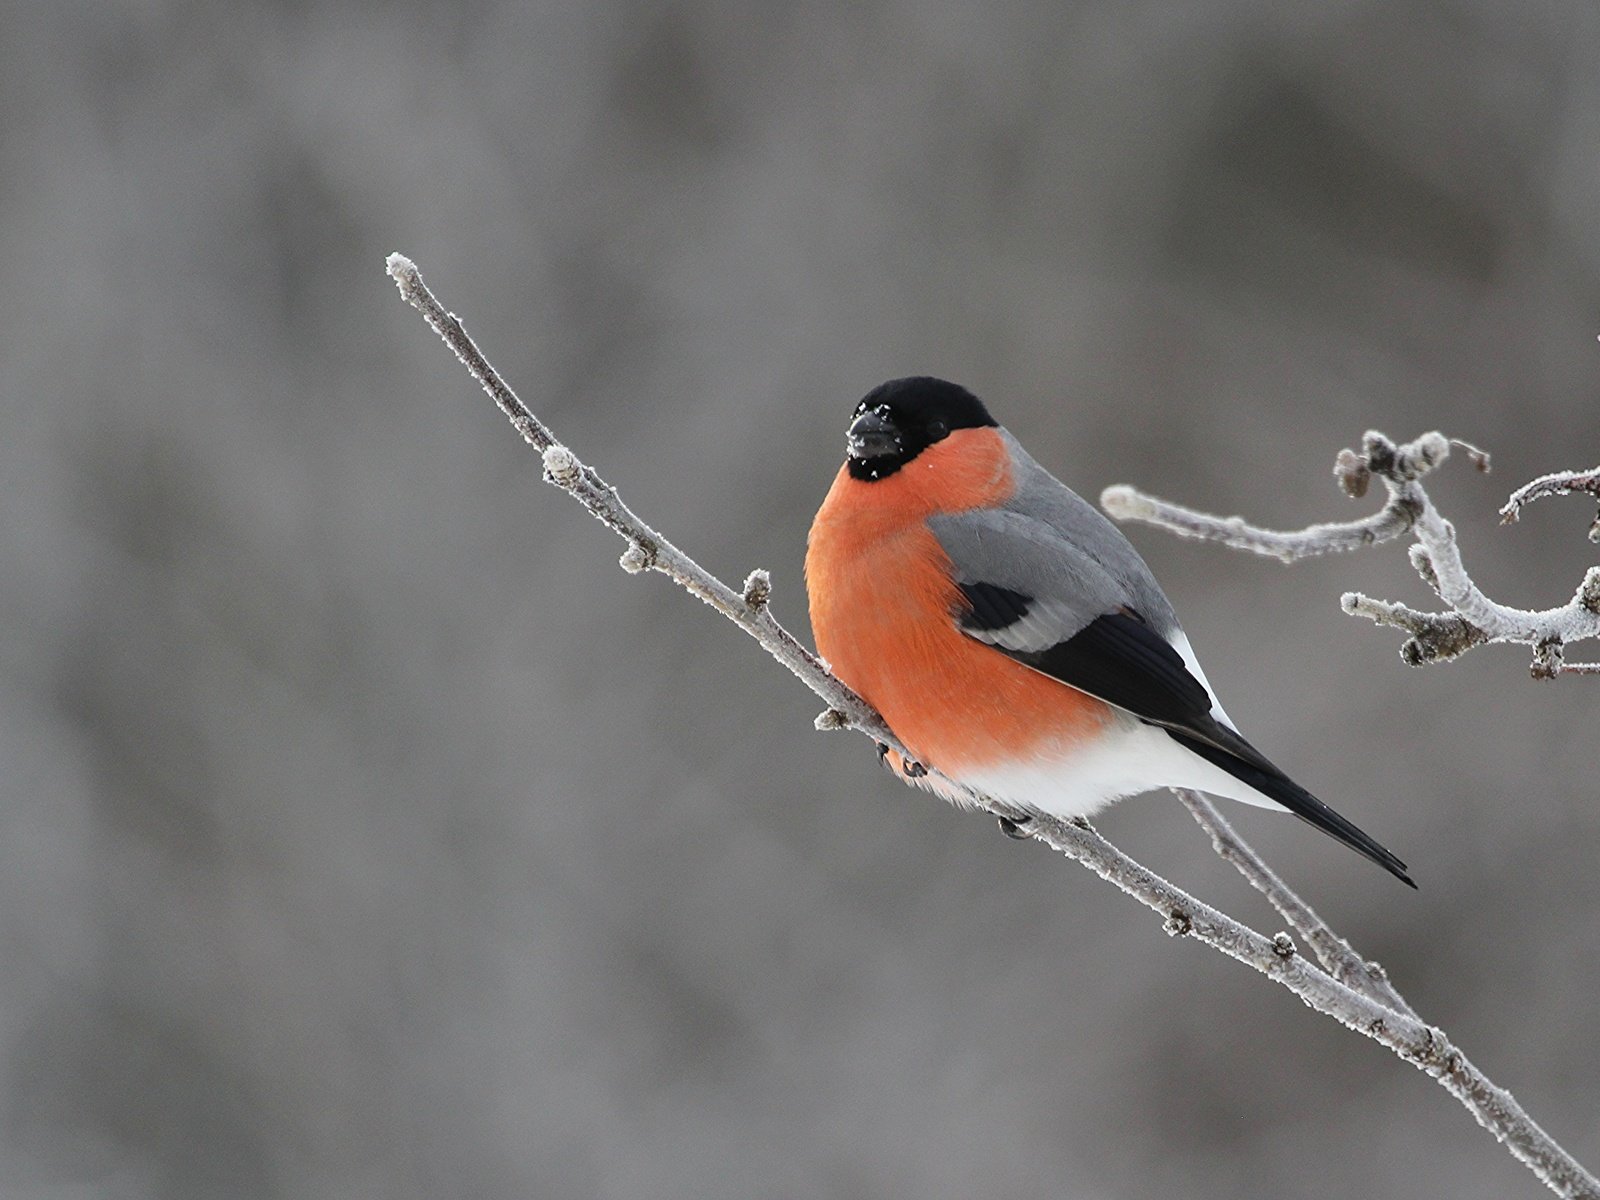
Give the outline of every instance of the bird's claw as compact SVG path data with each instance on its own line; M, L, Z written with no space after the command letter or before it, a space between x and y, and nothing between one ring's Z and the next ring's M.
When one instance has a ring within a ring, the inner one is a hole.
M906 757L900 752L894 750L887 744L880 741L875 743L879 758L891 772L899 775L906 779L917 779L928 775L928 768L920 762Z
M1020 821L1001 815L998 819L1000 831L1009 838L1016 840L1029 840L1032 836L1027 827L1032 821L1026 817Z

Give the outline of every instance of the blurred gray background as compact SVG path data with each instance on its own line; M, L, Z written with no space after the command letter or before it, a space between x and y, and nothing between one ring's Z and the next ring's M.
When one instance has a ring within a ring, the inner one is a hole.
M620 543L564 496L382 273L388 251L408 253L525 398L665 532L727 579L770 567L779 616L804 632L803 543L856 398L885 377L931 371L971 385L1042 460L1091 497L1114 481L1282 526L1357 515L1328 475L1335 453L1373 425L1405 438L1435 426L1495 452L1492 477L1453 462L1433 486L1482 585L1506 603L1562 604L1594 557L1586 503L1555 500L1497 528L1504 493L1536 473L1600 460L1600 17L1588 2L939 4L67 3L4 5L0 96L0 1194L9 1197L1502 1197L1543 1191L1435 1084L1226 959L1163 935L1158 921L1086 872L890 780L863 738L811 732L817 701L719 618L660 579L619 573ZM1418 895L1292 819L1242 810L1242 831L1575 1154L1600 1167L1600 835L1594 681L1530 682L1522 648L1491 648L1428 671L1402 667L1396 636L1339 614L1342 589L1425 602L1399 547L1291 568L1134 529L1234 716L1270 755L1412 862ZM1269 931L1279 926L1168 797L1146 796L1105 814L1100 827L1151 865Z

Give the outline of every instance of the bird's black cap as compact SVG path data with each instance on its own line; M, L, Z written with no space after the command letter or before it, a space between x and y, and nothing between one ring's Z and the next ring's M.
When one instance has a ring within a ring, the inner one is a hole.
M891 380L873 389L857 404L847 440L848 466L852 478L870 482L891 475L930 446L958 429L992 427L998 425L980 400L965 388L928 375Z

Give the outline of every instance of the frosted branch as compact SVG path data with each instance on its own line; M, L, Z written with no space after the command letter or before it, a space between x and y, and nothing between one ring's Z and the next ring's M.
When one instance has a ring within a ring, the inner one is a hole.
M1382 1005L1418 1020L1416 1013L1394 987L1379 963L1367 961L1342 937L1332 930L1306 902L1290 889L1236 832L1204 794L1188 789L1173 789L1175 795L1212 839L1217 854L1237 868L1247 881L1267 898L1290 925L1312 949L1325 969L1342 983Z
M1355 549L1411 534L1416 539L1409 556L1413 566L1449 608L1435 613L1350 591L1341 597L1342 610L1409 634L1399 650L1407 665L1418 666L1452 659L1479 645L1512 642L1533 647L1532 675L1541 679L1563 674L1600 674L1600 663L1566 663L1563 648L1573 642L1600 637L1600 568L1591 568L1570 601L1557 608L1529 611L1498 604L1478 589L1463 565L1454 527L1435 508L1420 480L1448 458L1453 445L1463 449L1479 470L1488 471L1488 456L1474 447L1433 432L1400 446L1379 432L1367 432L1361 452L1342 450L1333 472L1348 496L1361 497L1374 477L1384 485L1388 497L1381 511L1354 522L1316 525L1286 533L1258 528L1237 517L1219 517L1166 502L1121 485L1105 489L1100 502L1113 517L1151 524L1179 535L1213 541L1290 562L1306 557ZM1518 489L1500 511L1505 522L1514 521L1522 506L1543 496L1583 492L1600 497L1600 471L1566 472L1544 476ZM1600 540L1599 517L1589 535Z
M875 711L822 667L822 663L773 618L766 605L766 591L759 585L766 572L753 573L742 594L722 583L633 513L610 485L559 441L488 363L456 317L444 309L424 283L414 263L395 253L386 264L404 299L419 311L527 441L542 453L545 479L576 497L589 512L628 541L620 564L632 574L650 570L661 572L755 637L773 656L816 692L840 718L841 726L858 729L879 740L893 742L893 735Z
M1336 552L1347 552L1400 537L1411 529L1420 510L1416 481L1449 456L1449 442L1436 432L1399 448L1380 434L1368 433L1363 454L1348 450L1341 452L1333 471L1341 486L1354 499L1365 495L1375 474L1385 485L1389 496L1382 510L1353 522L1319 524L1294 532L1271 531L1248 524L1241 516L1219 517L1162 500L1125 485L1110 486L1101 495L1101 505L1114 518L1151 524L1181 536L1223 543L1232 548L1278 558L1285 562Z
M1600 466L1587 472L1558 472L1539 477L1513 492L1500 511L1503 523L1513 523L1519 518L1521 507L1545 496L1562 495L1581 492L1600 499ZM1600 513L1598 513L1587 534L1591 541L1600 542Z
M1390 1048L1396 1055L1432 1076L1554 1191L1565 1197L1600 1200L1600 1185L1522 1110L1510 1093L1494 1085L1434 1027L1351 986L1301 957L1285 934L1270 939L1186 893L1122 853L1083 821L1066 821L1021 811L941 777L941 783L964 803L991 813L1095 872L1158 914L1168 934L1193 938L1253 968L1290 990L1309 1006ZM632 570L661 572L735 622L828 704L817 728L853 728L898 751L905 750L873 708L840 681L774 619L769 606L771 583L765 572L752 572L741 593L720 582L627 508L613 488L556 439L495 372L454 317L439 304L409 260L397 254L389 256L388 269L406 301L418 309L525 438L543 454L545 478L568 493L629 543L622 564Z

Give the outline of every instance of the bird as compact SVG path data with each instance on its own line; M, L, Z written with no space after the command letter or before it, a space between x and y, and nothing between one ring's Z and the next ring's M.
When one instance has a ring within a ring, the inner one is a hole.
M879 744L880 757L904 780L961 804L980 792L1023 814L1082 819L1123 797L1178 786L1296 815L1415 887L1404 862L1285 774L1245 739L1219 703L1166 595L1135 548L1102 514L1034 460L971 391L940 378L917 376L888 381L868 392L853 411L846 438L846 457L810 527L804 566L816 650L837 677L876 709L907 753ZM1002 821L1010 834L1027 837L1025 825Z

